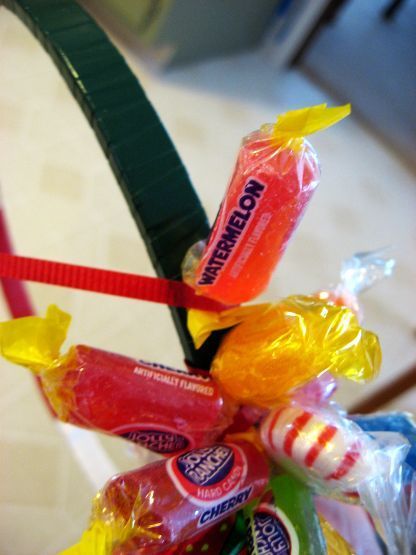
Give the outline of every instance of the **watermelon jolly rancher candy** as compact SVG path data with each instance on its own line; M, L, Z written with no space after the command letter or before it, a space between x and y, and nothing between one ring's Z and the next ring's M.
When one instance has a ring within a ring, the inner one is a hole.
M253 444L243 441L233 443L222 443L189 451L166 460L157 461L139 469L113 477L95 498L90 527L83 535L79 544L61 553L61 555L150 555L162 553L170 547L191 538L262 495L269 479L269 466L263 455Z
M184 280L195 288L198 293L232 306L248 301L259 295L266 288L274 269L284 252L291 236L296 228L319 181L320 171L316 153L304 137L334 124L350 114L350 105L330 108L324 104L289 112L278 116L276 124L267 124L244 139L238 155L236 166L207 244L198 261L192 248L183 265Z
M21 318L0 324L0 344L2 356L10 361L27 367L40 376L42 387L57 415L62 421L120 436L137 443L157 453L168 455L198 446L207 445L215 441L230 424L236 409L233 403L225 398L212 378L174 370L162 365L136 360L132 358L82 345L73 346L66 355L60 355L59 350L66 336L71 316L51 305L48 310L46 318L34 317Z

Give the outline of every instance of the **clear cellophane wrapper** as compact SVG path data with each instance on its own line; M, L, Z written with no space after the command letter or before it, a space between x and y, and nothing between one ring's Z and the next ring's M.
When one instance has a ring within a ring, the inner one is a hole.
M292 402L280 406L270 413L261 426L261 437L268 453L276 462L310 485L319 494L350 503L359 503L371 514L377 530L393 555L411 555L414 541L414 516L415 480L410 485L405 481L406 459L410 446L408 441L400 434L393 432L375 432L370 435L364 431L333 403L325 407Z

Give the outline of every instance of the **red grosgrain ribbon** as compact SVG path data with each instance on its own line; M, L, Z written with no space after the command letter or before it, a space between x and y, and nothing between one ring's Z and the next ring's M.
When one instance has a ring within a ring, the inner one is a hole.
M44 283L107 294L160 303L172 306L218 312L230 308L218 302L195 294L194 290L183 282L126 273L57 262L18 256L6 253L0 253L0 277Z

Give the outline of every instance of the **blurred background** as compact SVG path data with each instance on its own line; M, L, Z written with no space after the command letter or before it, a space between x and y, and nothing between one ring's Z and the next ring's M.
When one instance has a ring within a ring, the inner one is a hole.
M319 103L353 103L353 115L340 124L311 138L322 163L322 182L263 299L274 299L287 294L312 292L337 282L341 261L355 252L391 245L398 264L394 275L361 297L366 326L379 334L385 356L380 377L369 385L342 384L337 399L349 409L372 410L384 407L415 411L416 316L415 293L416 190L415 175L416 119L414 107L416 99L416 2L412 0L390 1L331 0L84 0L82 4L108 33L144 87L178 149L212 223L232 169L241 138L265 122L273 121L279 112ZM3 201L18 254L154 275L148 256L94 134L46 53L12 13L0 6L0 176ZM153 457L118 440L60 424L50 418L29 373L0 360L0 554L5 555L50 555L76 541L86 524L93 494L111 474L143 464ZM51 302L72 313L73 321L67 344L84 343L183 369L182 353L167 310L161 306L34 284L28 285L37 311L43 313ZM10 317L2 301L0 320Z

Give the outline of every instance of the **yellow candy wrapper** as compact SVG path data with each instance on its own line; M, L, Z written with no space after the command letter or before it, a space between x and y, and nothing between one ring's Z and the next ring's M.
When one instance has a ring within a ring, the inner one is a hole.
M131 538L143 537L151 539L158 539L160 535L152 531L152 525L138 526L136 520L141 519L145 521L149 510L149 502L138 494L128 518L123 518L120 513L121 509L121 501L116 498L104 498L103 492L99 492L93 501L92 511L89 528L85 531L77 544L59 553L59 555L107 555L125 552L124 550L118 550L118 546L127 545ZM126 494L126 504L128 503Z
M342 106L328 107L326 103L321 104L287 112L279 115L276 122L273 126L272 134L277 144L284 144L290 141L292 147L297 139L303 140L307 136L328 128L339 122L351 113L351 104L346 104Z
M213 361L212 374L228 395L239 403L269 408L274 407L289 391L326 371L338 376L361 382L374 378L377 374L381 363L381 350L378 338L375 334L362 328L353 312L348 308L331 305L313 296L291 296L278 303L236 308L219 314L191 311L189 318L189 328L196 345L200 346L214 329L224 329L235 326L224 338Z
M74 350L72 348L67 355L61 355L60 350L66 338L68 329L71 321L71 316L54 305L50 305L47 311L46 317L33 316L23 317L0 323L0 356L13 363L27 368L40 377L42 390L56 414L62 421L68 421L71 408L74 404L73 394L68 379L65 387L64 383L66 371L69 367Z
M326 543L328 555L356 555L356 553L350 545L329 523L326 519L319 514L319 519L322 531L324 535Z
M61 359L60 350L62 345L65 340L71 319L70 315L60 310L56 305L50 305L47 311L46 317L31 316L0 323L0 351L2 356L13 363L26 367L38 376L48 369L59 363Z

